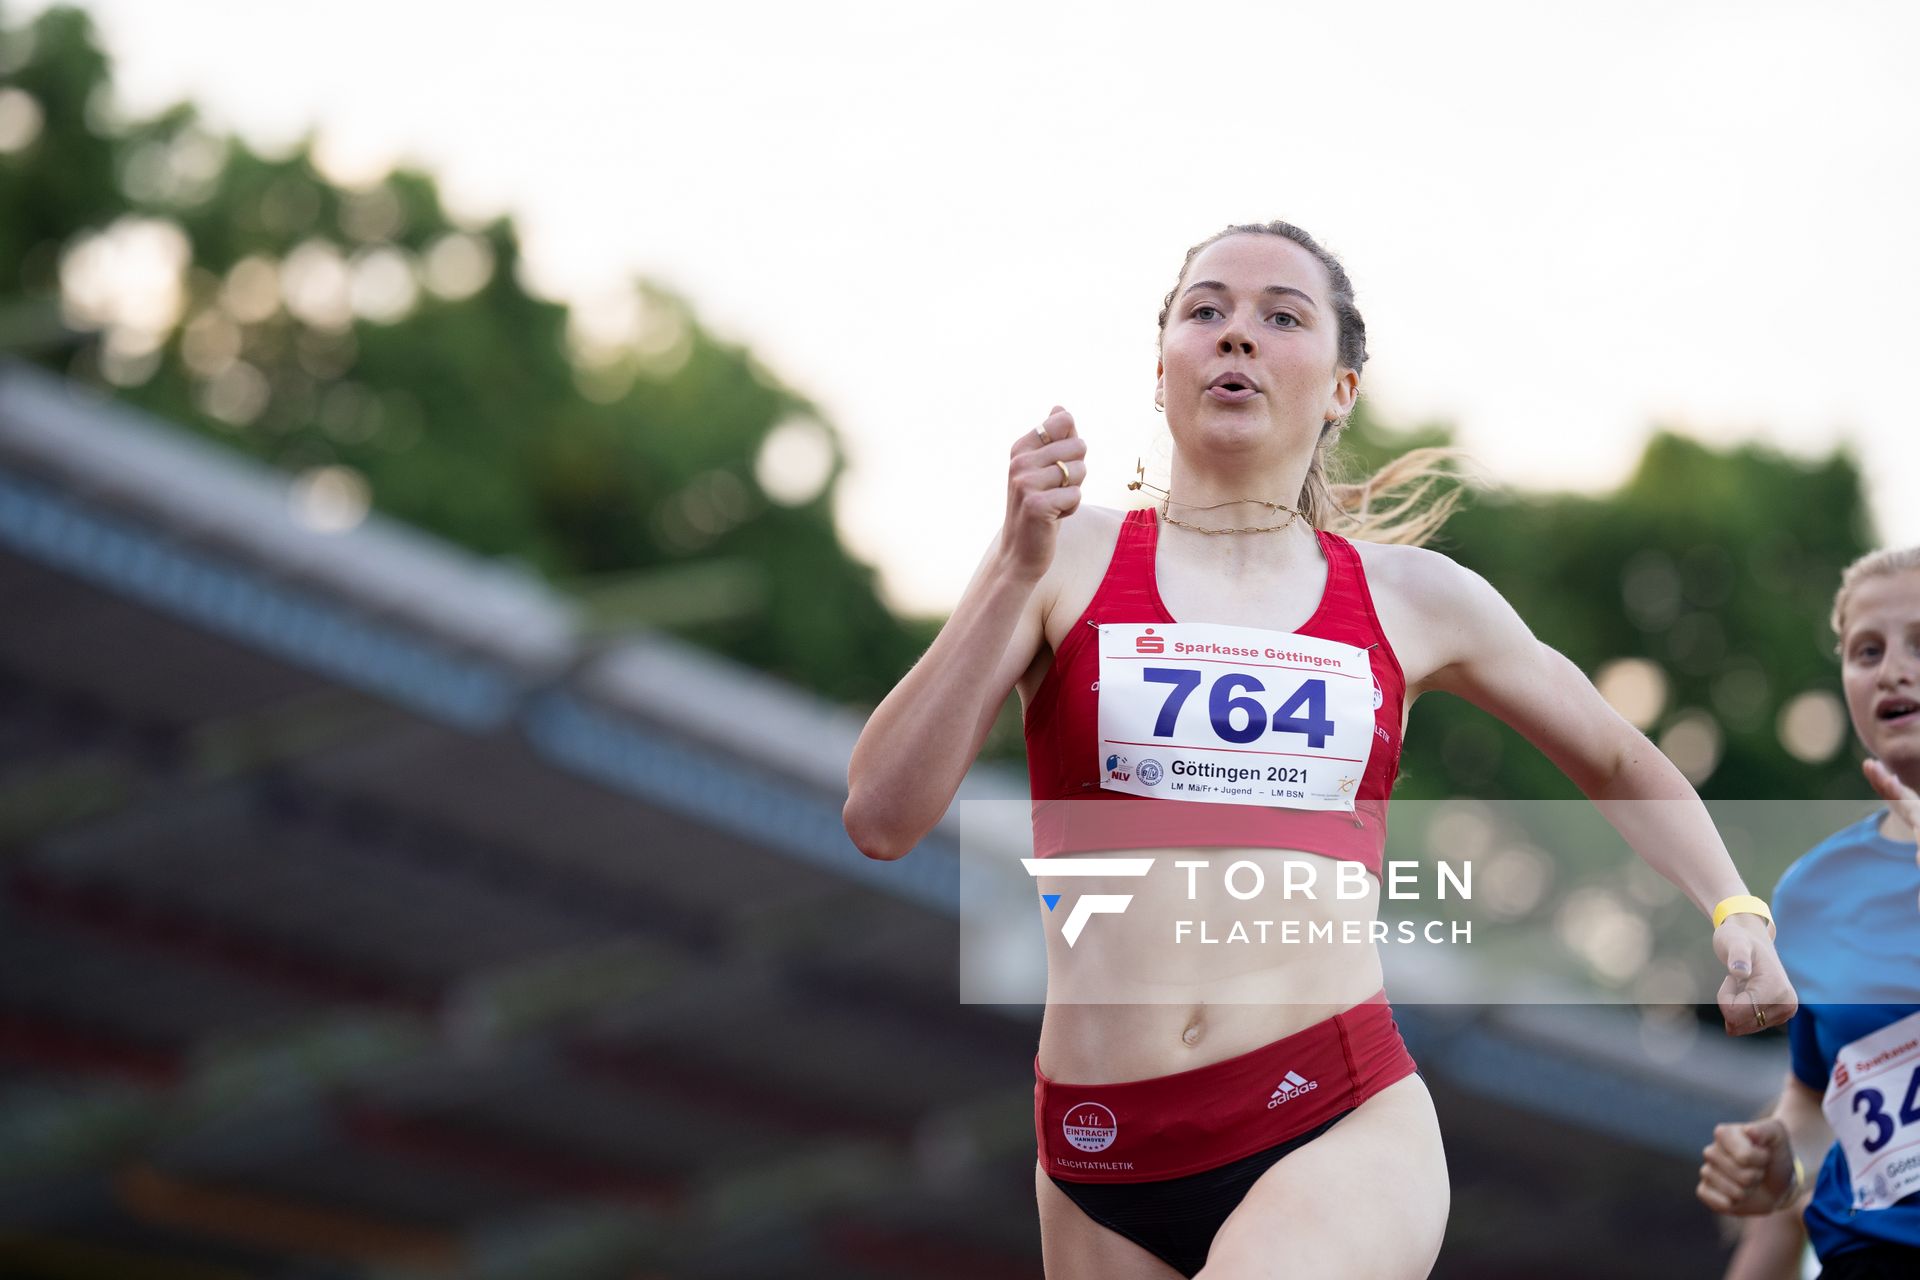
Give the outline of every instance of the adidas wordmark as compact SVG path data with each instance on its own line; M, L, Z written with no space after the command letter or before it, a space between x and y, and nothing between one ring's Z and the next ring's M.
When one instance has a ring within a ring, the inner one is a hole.
M1281 1083L1274 1091L1267 1105L1269 1110L1319 1087L1317 1080L1308 1080L1290 1069Z

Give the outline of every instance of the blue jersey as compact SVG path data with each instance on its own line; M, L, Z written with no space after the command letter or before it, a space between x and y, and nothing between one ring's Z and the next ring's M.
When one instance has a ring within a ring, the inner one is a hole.
M1803 1084L1824 1096L1835 1059L1843 1046L1920 1010L1920 873L1914 845L1889 840L1878 832L1884 810L1836 833L1794 863L1783 876L1773 898L1779 953L1802 1004L1788 1026L1792 1071ZM1822 1260L1850 1249L1885 1243L1920 1248L1920 1193L1909 1195L1887 1208L1856 1211L1844 1150L1836 1142L1825 1156L1805 1218L1810 1240Z

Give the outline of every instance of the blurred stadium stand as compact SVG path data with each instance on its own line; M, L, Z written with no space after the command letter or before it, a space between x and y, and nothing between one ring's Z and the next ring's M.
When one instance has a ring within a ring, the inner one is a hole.
M339 535L307 529L289 506L288 478L17 363L0 363L0 1275L12 1277L1039 1277L1030 1113L1037 1009L962 1005L957 998L957 834L950 821L904 862L875 864L851 848L838 817L857 716L657 635L585 641L567 600L527 577L374 516ZM1692 1200L1693 1171L1712 1124L1762 1106L1785 1066L1781 1046L1702 1040L1680 1063L1648 1060L1631 1009L1403 1007L1400 1020L1439 1102L1455 1181L1452 1227L1437 1276L1698 1276L1717 1267L1716 1227ZM1024 777L980 767L963 795L1023 796Z

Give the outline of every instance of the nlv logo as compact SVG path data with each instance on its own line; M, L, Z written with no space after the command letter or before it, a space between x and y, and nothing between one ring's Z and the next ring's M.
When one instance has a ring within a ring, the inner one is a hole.
M1153 864L1153 858L1099 858L1058 857L1051 859L1027 858L1021 861L1031 876L1076 877L1114 876L1139 877L1147 875ZM1085 894L1076 899L1061 930L1069 948L1075 944L1093 914L1124 912L1132 899L1132 894ZM1049 912L1054 910L1061 895L1044 894Z

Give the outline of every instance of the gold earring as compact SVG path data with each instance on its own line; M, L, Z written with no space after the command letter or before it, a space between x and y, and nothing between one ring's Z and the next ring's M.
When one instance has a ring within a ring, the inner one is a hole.
M1157 492L1164 498L1170 499L1170 493L1144 480L1145 475L1144 462L1137 455L1136 460L1136 479L1127 483L1126 487L1130 492L1144 489Z

